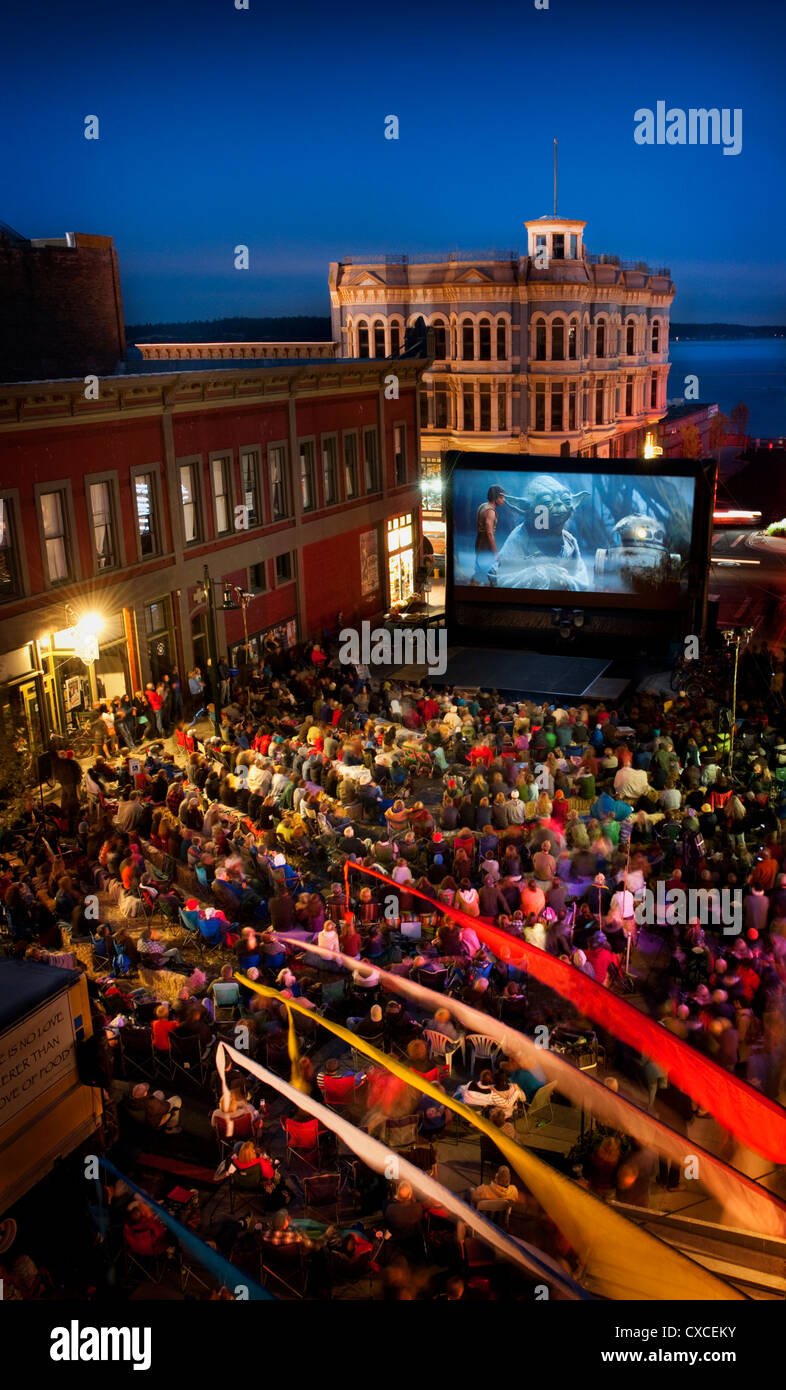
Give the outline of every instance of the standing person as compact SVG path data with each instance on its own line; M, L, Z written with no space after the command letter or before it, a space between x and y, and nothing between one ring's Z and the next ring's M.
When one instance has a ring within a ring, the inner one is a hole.
M496 568L499 553L495 537L499 510L505 501L505 491L501 486L495 485L488 488L487 501L478 508L476 527L475 550L475 571L472 582L476 584L496 584Z
M131 710L127 695L121 697L116 697L113 702L114 712L114 723L116 735L126 748L133 749L134 741L130 724Z
M174 667L170 679L170 686L172 694L172 701L170 715L173 724L177 725L184 713L184 702L183 697L182 684L178 668Z
M162 698L161 711L161 723L163 735L168 736L170 732L172 724L172 691L168 675L165 675L157 688Z
M201 673L199 667L194 667L188 674L187 680L189 704L189 717L193 718L197 710L201 709L204 691L204 684L201 677Z
M150 722L154 720L156 728L161 737L164 737L164 731L162 715L163 696L152 682L148 682L145 689L145 699L151 713Z

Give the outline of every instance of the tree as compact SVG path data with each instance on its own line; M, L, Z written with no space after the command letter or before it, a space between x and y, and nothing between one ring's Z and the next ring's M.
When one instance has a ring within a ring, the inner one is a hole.
M730 411L730 420L733 432L739 435L746 435L750 413L748 407L744 402L740 402Z
M700 433L696 426L689 425L682 428L680 435L681 449L682 456L688 459L696 459L701 457L702 453L702 442Z
M720 467L720 455L724 442L729 421L727 417L720 411L710 420L709 441L710 450L717 450L717 460Z
M29 757L23 725L13 722L7 713L4 719L0 714L0 830L6 830L18 821L29 795Z

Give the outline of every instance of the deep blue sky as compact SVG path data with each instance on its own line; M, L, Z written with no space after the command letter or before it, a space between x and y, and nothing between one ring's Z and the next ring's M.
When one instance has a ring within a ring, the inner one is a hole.
M285 4L251 0L249 12L234 10L233 0L95 0L89 5L28 1L5 12L0 61L0 217L27 236L61 235L70 230L112 234L118 248L127 322L243 314L328 313L327 263L353 251L520 247L523 220L552 211L552 137L560 144L560 213L585 219L587 248L670 266L678 289L672 315L690 321L786 322L786 102L783 63L786 17L774 7L721 0L605 0L550 0L549 11L537 11L531 0L429 5L411 0ZM660 99L670 106L743 108L743 147L739 156L723 156L721 147L640 147L633 142L633 112ZM231 251L240 242L250 246L251 270L235 271ZM400 141L383 139L383 119L392 112L400 118ZM100 116L100 140L84 140L84 116Z

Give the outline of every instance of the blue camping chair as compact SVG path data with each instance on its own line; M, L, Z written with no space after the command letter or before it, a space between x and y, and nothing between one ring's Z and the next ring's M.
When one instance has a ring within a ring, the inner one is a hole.
M202 938L199 926L199 915L197 910L188 910L181 907L179 910L179 917L180 925L184 935L185 940L191 940L198 949L201 947Z

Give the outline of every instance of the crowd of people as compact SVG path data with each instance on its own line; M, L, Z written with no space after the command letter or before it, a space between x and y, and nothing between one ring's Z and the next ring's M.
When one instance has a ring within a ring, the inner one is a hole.
M164 1075L171 1047L190 1046L201 1063L209 1062L229 999L231 1020L245 1023L250 1054L274 1071L289 1075L287 1006L235 982L236 971L296 1002L301 1079L315 1097L344 1106L373 1134L407 1120L428 1162L448 1123L448 1110L344 1050L326 1052L319 1016L338 1021L484 1112L508 1137L546 1079L495 1052L478 1068L448 1008L417 1008L384 989L380 966L532 1034L540 1024L593 1034L613 1085L684 1133L697 1109L657 1065L576 1016L572 1006L529 978L524 966L499 959L478 935L485 923L561 959L608 989L629 994L668 1030L777 1102L782 1100L786 1059L786 795L786 721L779 691L743 685L732 754L729 724L714 702L635 692L617 706L538 704L496 693L370 679L317 645L283 651L274 647L240 678L221 675L220 729L205 722L200 673L146 691L141 723L139 699L96 712L107 732L86 769L64 751L55 760L62 795L43 828L33 807L0 841L0 881L8 952L58 962L89 942L95 1064L110 1111L125 1029L148 1027ZM226 1171L255 1190L262 1239L278 1245L313 1242L346 1257L348 1236L331 1223L318 1235L290 1223L303 1189L266 1137L271 1096L233 1076L231 1114L213 1098L214 1131L226 1146ZM407 1185L388 1193L369 1180L365 1196L386 1234L385 1289L396 1299L436 1292L417 1272L429 1256L433 1221ZM651 1185L679 1186L679 1172L598 1125L575 1151L577 1181L646 1205ZM509 1204L541 1244L575 1273L569 1246L502 1168L491 1183L475 1183L468 1200ZM117 1121L181 1136L181 1098L151 1084L128 1085ZM175 1000L162 1002L134 983L138 969L180 971L186 979ZM444 1260L442 1296L467 1296L455 1262ZM395 886L352 870L345 899L345 861L384 874ZM306 1125L309 1117L284 1106L283 1119ZM465 914L461 925L443 911L449 905ZM359 963L347 972L337 953ZM358 1227L352 1253L366 1244Z

